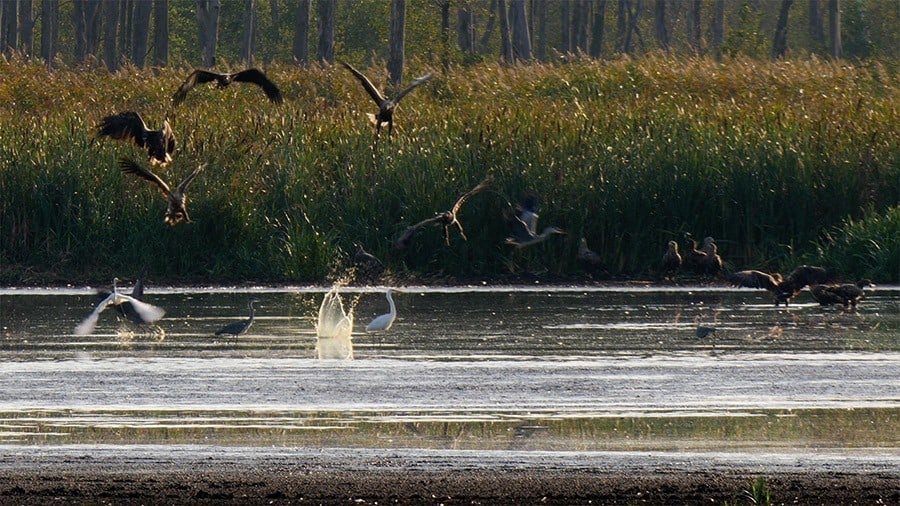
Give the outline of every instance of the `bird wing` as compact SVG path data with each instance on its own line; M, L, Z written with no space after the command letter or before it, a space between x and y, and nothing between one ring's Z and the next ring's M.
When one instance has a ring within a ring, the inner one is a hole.
M489 177L483 180L477 185L461 196L456 201L450 211L451 215L455 215L459 210L465 201L472 196L484 190L489 187L492 183L493 179Z
M143 297L144 290L143 281L147 273L147 268L145 265L142 270L136 281L131 294L132 297L141 300Z
M760 271L754 271L750 270L746 271L741 271L733 273L729 278L733 285L751 288L775 289L775 284L766 282L766 276L772 277L771 276Z
M399 103L402 98L409 93L414 89L419 86L429 81L433 77L433 73L429 73L416 79L408 86L403 90L396 95L393 99L395 103Z
M222 75L217 73L200 69L195 69L181 85L174 95L173 98L173 103L176 107L185 99L187 92L191 89L198 83L204 83L219 79Z
M112 293L100 302L90 315L89 315L74 329L74 334L78 336L86 336L93 332L95 328L101 312L106 309L107 306L112 303L116 296L116 293Z
M146 124L138 113L131 111L127 111L118 114L108 116L102 119L97 132L98 136L108 136L115 139L129 141L142 148L146 147L144 140L146 134L150 132Z
M507 217L507 222L510 228L511 237L506 239L508 243L519 243L528 241L534 239L535 235L530 230L527 224L517 215L514 214Z
M371 82L367 77L348 63L341 60L337 60L355 76L375 102L381 107L381 105L386 99L382 94Z
M237 73L232 76L234 81L243 82L249 82L257 85L261 87L268 98L272 101L280 104L283 100L282 95L278 87L262 72L254 67Z
M169 187L161 178L150 171L140 166L133 160L125 158L119 158L119 166L124 173L133 174L156 185L164 195L168 196L171 192Z
M198 167L180 183L177 187L177 192L183 195L191 183L201 171L205 168L207 164L203 164Z
M400 237L395 242L395 246L399 248L403 248L407 246L409 242L422 227L430 224L439 222L445 220L446 213L440 213L432 217L428 218L408 227Z
M119 303L127 302L131 304L133 309L141 318L144 322L151 323L158 320L164 316L165 310L156 306L146 303L128 295L118 294L118 296L121 300Z
M168 121L168 118L166 118L163 123L162 134L164 143L164 147L167 155L171 156L175 152L176 146L176 141L174 133Z

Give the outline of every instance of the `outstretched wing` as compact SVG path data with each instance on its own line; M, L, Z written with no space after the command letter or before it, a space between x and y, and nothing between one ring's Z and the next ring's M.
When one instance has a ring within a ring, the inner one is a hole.
M78 336L86 336L93 332L96 326L100 313L115 299L116 294L112 293L100 302L90 315L83 320L74 330L74 334Z
M177 107L185 98L188 91L192 89L196 84L209 82L224 77L223 75L213 72L200 69L195 69L182 84L173 96L173 105Z
M528 225L516 214L511 212L507 214L506 220L510 230L511 237L507 238L506 242L512 244L523 243L528 241L534 239L535 235L530 231Z
M394 102L399 103L402 98L409 93L414 89L419 86L429 81L433 77L433 73L429 73L425 75L416 79L406 88L400 92L393 98Z
M151 323L156 321L163 317L165 313L163 309L129 296L122 294L118 294L119 298L124 300L120 303L128 302L145 323Z
M729 278L732 284L743 287L765 289L773 291L777 289L777 282L774 276L761 271L751 270L746 270L733 273Z
M493 177L487 177L474 187L457 199L450 211L451 215L455 215L468 198L486 189L493 183Z
M137 164L134 160L123 158L119 158L119 166L124 173L132 174L148 181L157 186L162 193L167 196L171 193L168 185L161 179L153 173Z
M142 148L146 147L144 139L149 131L147 126L138 113L131 111L127 111L121 113L103 118L98 128L98 136L108 136L115 139L129 141Z
M445 213L440 213L432 217L421 221L408 227L400 237L394 242L395 248L400 249L404 249L421 228L427 225L440 222L445 219Z
M198 167L179 184L177 188L177 193L184 194L191 183L195 178L206 166L206 163Z
M374 101L381 107L381 105L386 99L382 94L371 82L367 77L349 64L341 60L338 60L341 64L349 70L359 81Z
M257 85L261 87L268 98L275 103L281 104L283 100L282 94L277 86L262 72L254 67L237 73L232 76L232 80L239 82L249 82Z

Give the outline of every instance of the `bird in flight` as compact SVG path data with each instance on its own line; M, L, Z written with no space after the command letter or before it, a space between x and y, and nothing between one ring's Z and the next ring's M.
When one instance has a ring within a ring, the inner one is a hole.
M537 202L537 198L533 195L527 195L517 207L517 211L513 214L510 209L504 212L505 217L510 230L511 235L504 240L506 244L521 248L538 243L543 242L553 235L560 234L565 234L566 232L557 227L553 226L546 227L539 235L537 232L537 221L539 216L536 212Z
M255 84L261 87L269 100L278 104L283 103L283 97L278 87L261 71L255 68L251 68L240 72L223 74L200 69L192 71L173 96L173 105L176 107L183 102L188 92L197 84L215 81L219 88L225 88L233 82L246 82Z
M115 115L111 115L102 119L97 132L98 136L108 136L114 139L131 142L140 148L147 150L150 163L154 165L167 166L172 160L176 147L175 136L166 118L160 130L151 130L146 124L138 113L131 111L127 111Z
M162 194L166 197L168 204L164 221L173 226L183 221L190 223L191 221L186 208L186 190L197 175L205 168L205 164L200 166L189 175L173 190L158 176L147 169L137 164L134 160L123 158L119 160L119 166L124 173L132 174L148 181L157 187Z
M380 132L381 127L386 124L388 128L388 136L392 134L393 120L393 115L401 100L415 88L429 81L432 77L434 73L429 73L416 79L408 86L393 97L386 97L377 89L367 77L348 63L337 60L355 76L378 106L380 111L376 114L368 114L371 122L375 124L377 138Z
M143 322L150 323L157 321L164 316L165 311L158 307L141 301L133 297L118 293L117 286L118 278L113 279L113 291L97 305L93 312L80 323L75 329L75 335L82 336L88 335L94 331L99 318L100 313L104 311L110 305L119 305L127 303L131 305L133 309Z
M438 224L443 226L443 232L445 244L449 245L449 230L452 225L456 226L463 240L467 240L464 230L458 218L458 213L464 203L472 196L488 188L492 183L493 179L489 177L483 180L477 185L458 198L449 210L442 212L408 227L400 237L395 241L394 245L396 249L404 249L408 247L413 238L419 231L423 227L430 224Z

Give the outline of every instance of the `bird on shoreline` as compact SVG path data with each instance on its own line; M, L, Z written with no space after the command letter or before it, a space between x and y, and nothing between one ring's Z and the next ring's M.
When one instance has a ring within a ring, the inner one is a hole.
M254 320L254 308L253 304L259 300L255 297L251 297L248 302L249 312L249 319L227 324L213 334L217 336L224 334L229 334L236 337L247 332Z
M97 136L105 136L132 143L138 147L147 150L149 161L152 165L166 166L172 161L176 148L176 142L174 134L166 118L160 130L151 130L146 124L138 113L131 111L127 111L118 114L104 117L97 129Z
M200 69L196 69L192 71L173 96L173 106L176 107L183 102L187 94L196 84L215 81L218 88L225 88L233 82L243 82L252 83L260 86L269 100L280 105L283 101L283 97L278 87L261 71L255 68L251 68L234 73L219 73Z
M383 314L376 317L367 325L365 329L367 332L380 331L385 331L390 329L394 322L397 314L395 304L392 297L394 290L393 288L388 288L385 293L389 306L389 313Z
M353 259L356 270L357 278L364 278L369 281L374 282L381 276L385 269L384 264L375 256L364 249L362 245L357 244L357 250Z
M124 173L133 174L155 185L166 198L168 203L164 221L173 226L182 221L190 223L191 221L186 208L186 204L187 198L185 193L191 183L201 170L205 169L205 164L198 167L189 175L173 190L157 175L139 165L133 160L123 158L119 160L119 166Z
M698 249L696 240L694 240L690 233L686 233L685 236L687 243L683 257L683 267L698 274L705 274L707 262L707 254L703 251Z
M682 257L679 252L677 241L671 240L667 242L667 250L662 259L662 267L664 275L672 279L681 267L682 263Z
M580 240L578 250L576 254L576 259L588 270L598 274L603 273L604 275L607 271L605 264L599 254L589 248L586 238L582 237Z
M339 60L337 61L350 71L357 79L372 99L379 106L379 112L375 114L368 113L369 120L375 125L375 135L377 140L381 127L386 124L388 127L388 137L392 133L394 113L402 99L415 88L429 81L432 77L434 73L429 73L414 80L408 86L393 97L387 97L380 92L365 75L345 61Z
M703 243L701 250L705 255L702 259L701 268L706 275L717 276L722 270L723 262L717 251L717 245L713 237L705 237Z
M855 309L864 294L864 287L875 286L869 279L861 279L856 284L826 285L820 284L811 287L810 291L814 299L822 305L842 304L845 307L851 307Z
M463 240L468 240L461 223L458 218L458 213L465 202L474 195L488 188L492 183L493 179L489 177L483 180L477 185L459 197L449 210L439 213L432 217L421 221L408 227L394 243L395 249L401 250L407 248L412 240L421 228L430 224L440 224L443 228L443 234L446 245L450 246L449 230L452 225L456 226Z
M118 293L117 285L119 278L113 278L113 291L97 305L93 312L80 323L75 329L75 335L82 336L88 335L94 331L100 315L108 306L113 305L117 306L126 303L130 303L133 309L143 322L150 323L157 321L164 316L165 310L156 306L141 301L133 297Z

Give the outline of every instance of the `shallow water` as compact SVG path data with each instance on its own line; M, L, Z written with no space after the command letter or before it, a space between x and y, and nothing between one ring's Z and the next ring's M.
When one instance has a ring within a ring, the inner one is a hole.
M805 292L789 307L775 307L766 292L743 289L535 287L406 288L394 295L399 316L390 331L371 335L361 331L371 318L388 310L382 290L343 289L344 303L355 310L355 330L350 340L317 339L315 325L325 288L246 289L210 288L180 289L148 288L145 300L168 311L156 325L136 326L118 321L112 308L104 312L93 335L75 338L73 330L99 300L88 289L0 290L0 443L11 445L200 445L379 449L560 451L765 452L825 451L900 460L900 289L882 287L868 294L857 311L819 307ZM256 320L247 334L237 338L212 335L221 325L246 318L248 296L258 297ZM713 337L697 339L697 324L717 327ZM354 360L320 360L321 356L344 356L350 348Z

